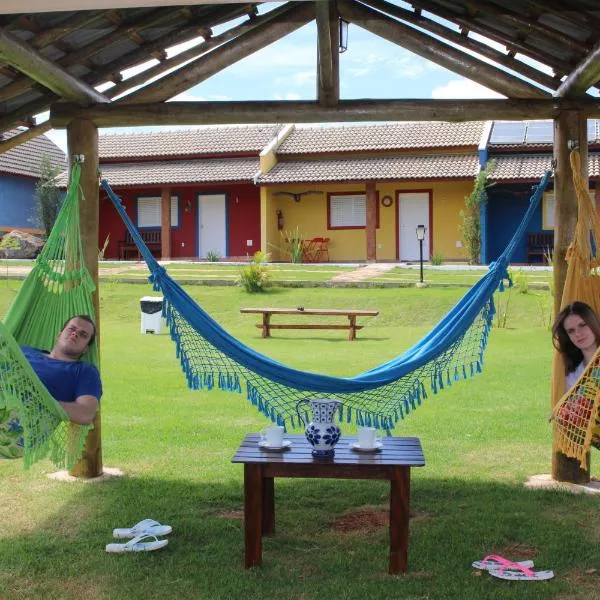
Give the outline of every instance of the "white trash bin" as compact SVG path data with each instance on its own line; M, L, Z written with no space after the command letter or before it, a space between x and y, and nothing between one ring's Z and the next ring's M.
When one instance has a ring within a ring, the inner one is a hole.
M164 320L162 316L163 297L158 297L146 296L141 298L140 302L141 308L141 333L144 334L148 333L161 334Z

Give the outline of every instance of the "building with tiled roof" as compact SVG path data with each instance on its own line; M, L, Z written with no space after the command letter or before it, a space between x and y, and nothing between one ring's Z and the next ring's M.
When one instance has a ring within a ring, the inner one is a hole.
M551 120L534 121L502 121L493 123L487 145L488 159L494 163L489 178L492 184L488 191L488 201L485 207L483 222L485 243L482 247L482 262L494 261L504 249L521 218L528 206L533 184L537 183L548 169L552 169L554 124ZM544 234L552 247L554 224L554 208L553 191L551 182L529 224L527 234L517 244L513 258L515 262L543 261L543 256L534 254L528 246L528 238L536 234ZM600 120L590 118L587 123L588 151L588 169L591 193L596 197L597 205L600 209L600 130Z
M209 253L229 257L249 256L260 249L271 254L275 260L285 260L284 232L298 229L305 238L328 237L330 260L350 261L369 259L373 250L364 243L367 211L377 212L377 231L372 233L378 260L414 260L417 251L412 220L425 225L429 232L425 247L426 258L432 247L448 259L465 258L459 232L461 208L479 168L479 147L487 127L486 123L419 123L300 127L289 125L214 127L135 134L100 135L99 144L101 174L114 187L140 230L161 229L161 235L169 235L160 254L174 258L204 257ZM104 256L125 258L122 251L125 231L108 202L101 205L99 246L110 240ZM168 211L171 216L170 228L163 221ZM404 226L407 235L399 235Z
M19 229L23 231L38 231L35 191L35 186L41 174L40 165L43 156L47 156L52 164L62 170L66 168L67 163L65 153L46 136L39 136L0 154L0 232L15 229ZM18 129L5 133L5 139L9 139L18 133Z

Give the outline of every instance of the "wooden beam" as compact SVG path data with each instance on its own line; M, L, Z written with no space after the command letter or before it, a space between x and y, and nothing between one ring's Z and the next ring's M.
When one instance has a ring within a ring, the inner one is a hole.
M97 103L109 102L109 99L41 55L32 48L5 30L0 28L0 60L11 65L41 84L59 96L82 105Z
M170 58L155 66L147 69L137 75L124 80L108 90L107 94L111 99L122 94L128 90L143 84L147 82L148 80L173 69L173 68L198 57L208 51L242 34L255 28L259 25L268 21L281 9L276 9L265 15L250 19L218 35L209 38L188 50Z
M317 27L317 49L318 53L317 76L317 96L319 104L323 106L332 106L336 104L339 99L339 88L336 90L335 81L335 77L334 54L339 55L337 35L334 37L334 28L331 23L338 24L338 19L332 18L333 6L331 0L322 1L315 2L315 8ZM339 66L339 58L337 62Z
M507 99L449 100L341 100L336 107L323 107L313 101L193 102L176 102L143 104L132 106L119 104L99 105L86 109L65 103L54 103L51 108L51 121L54 128L64 128L73 118L84 117L91 119L100 127L142 126L157 125L188 125L295 122L314 123L332 121L458 121L545 119L553 118L563 109L580 109L591 118L600 118L600 99L585 99L577 100L548 98L544 100Z
M377 202L376 185L374 181L368 181L366 184L366 217L365 230L366 258L367 262L375 262L377 258L376 243L377 213Z
M501 29L494 27L492 23L485 26L470 18L466 17L460 17L455 13L427 0L410 0L410 3L414 6L428 11L451 22L505 46L512 51L517 51L550 67L558 74L570 72L574 68L572 64L555 56L539 50L537 47L519 39L507 37L505 28Z
M556 96L561 97L570 97L580 95L585 93L587 89L595 85L600 79L600 43L597 43L587 56L582 60L561 84L556 92Z
M50 108L51 103L58 100L57 96L54 94L50 94L39 99L34 100L20 107L11 113L0 115L0 132L6 131L8 129L15 127L16 124L31 116L42 112ZM81 107L77 105L69 105L76 109Z
M24 143L29 140L44 134L51 129L51 125L49 121L47 121L39 125L30 128L6 140L0 141L0 153L5 152Z
M86 158L82 165L80 183L84 200L80 206L80 229L85 263L97 290L91 295L95 314L97 337L96 343L100 349L101 329L99 304L98 269L99 194L98 169L99 164L98 153L98 131L94 123L86 119L76 119L68 126L67 133L68 152L69 156L82 155ZM71 475L82 478L93 478L102 474L101 422L99 409L93 423L93 428L88 434L82 459L72 468Z
M337 5L342 18L359 26L412 52L465 77L511 98L542 98L548 96L546 92L466 53L369 8L353 0L338 0Z
M573 140L579 146L583 175L587 180L588 151L587 126L585 115L579 111L562 111L555 120L554 137L554 152L556 163L554 174L554 222L555 226L553 260L554 310L555 317L562 307L563 295L567 274L567 264L566 260L567 250L574 237L578 213L578 206L570 162L570 151ZM578 459L569 458L557 450L555 443L553 447L552 476L554 480L583 484L589 482L589 453L587 457L587 469L581 468ZM557 395L560 399L563 390ZM565 368L558 367L555 361L555 368Z
M314 6L310 3L290 3L278 17L273 18L264 24L219 47L218 51L203 56L120 101L120 103L135 103L158 102L167 100L207 79L218 72L303 26L314 18Z
M171 191L170 187L164 187L161 191L161 260L167 260L171 258Z
M560 79L549 75L515 58L511 54L499 51L489 45L457 32L438 21L428 18L420 12L411 11L383 0L361 0L362 3L426 30L451 42L488 58L531 80L551 89L556 89L560 83Z

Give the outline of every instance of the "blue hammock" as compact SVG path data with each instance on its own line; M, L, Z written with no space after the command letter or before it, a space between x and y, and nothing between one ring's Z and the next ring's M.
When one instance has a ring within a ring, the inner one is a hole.
M470 377L482 370L483 356L495 311L493 297L494 291L503 289L503 280L508 278L507 268L516 244L523 236L551 177L549 170L535 188L528 209L509 244L498 260L489 266L489 270L441 320L428 335L400 356L351 378L336 377L293 369L253 350L230 335L195 302L152 256L124 209L119 198L103 178L102 185L127 227L148 266L153 287L164 296L163 313L190 389L212 390L215 386L222 390L241 393L245 390L248 400L275 423L288 427L299 427L296 405L299 399L333 396L343 401L344 420L389 431L426 398L428 391L437 392L453 382Z

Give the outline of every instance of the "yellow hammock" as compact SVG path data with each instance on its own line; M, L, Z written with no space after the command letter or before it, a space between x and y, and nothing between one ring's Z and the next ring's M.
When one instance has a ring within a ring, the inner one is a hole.
M600 347L575 385L565 393L565 377L562 357L556 351L554 359L552 394L554 408L552 414L555 430L555 448L569 457L576 458L583 468L587 468L587 454L592 444L596 445L600 437L599 417L600 397ZM575 300L587 302L600 316L600 225L594 205L584 180L581 176L580 152L573 151L570 156L574 183L578 201L578 219L574 238L568 249L566 258L568 265L566 280L561 303L561 309Z

